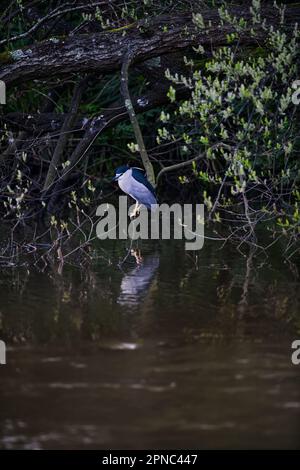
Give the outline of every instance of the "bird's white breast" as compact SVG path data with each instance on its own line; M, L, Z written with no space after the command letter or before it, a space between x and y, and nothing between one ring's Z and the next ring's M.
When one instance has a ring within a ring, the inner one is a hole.
M118 178L118 184L121 190L132 197L133 197L130 193L130 189L132 186L132 179L133 179L132 175L132 171L133 170L129 169Z

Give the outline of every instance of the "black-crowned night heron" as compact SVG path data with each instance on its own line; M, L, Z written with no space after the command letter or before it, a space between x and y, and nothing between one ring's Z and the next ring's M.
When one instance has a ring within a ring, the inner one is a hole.
M136 201L136 205L132 214L131 213L131 217L135 217L139 211L142 204L148 209L154 211L157 206L157 202L154 189L153 187L147 179L144 170L134 167L131 168L126 165L117 168L115 172L115 176L112 181L117 181L120 188L123 192L129 195Z

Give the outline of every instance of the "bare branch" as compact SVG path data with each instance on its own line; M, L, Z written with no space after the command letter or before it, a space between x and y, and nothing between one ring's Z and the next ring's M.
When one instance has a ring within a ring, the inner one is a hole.
M43 190L47 190L52 183L54 181L57 167L60 162L66 145L68 140L69 135L68 133L73 126L76 118L82 94L84 90L87 80L83 79L74 87L74 91L69 113L66 117L61 130L60 136L57 143L48 171L45 181Z
M121 73L121 91L128 114L133 128L139 151L149 182L155 187L155 176L154 172L153 167L149 159L142 134L133 106L128 86L128 71L130 63L133 58L133 52L128 52L125 56L122 66Z

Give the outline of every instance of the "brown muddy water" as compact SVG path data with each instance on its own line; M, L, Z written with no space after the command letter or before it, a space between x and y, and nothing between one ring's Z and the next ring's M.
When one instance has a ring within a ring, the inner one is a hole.
M139 243L141 253L135 252L120 269L116 262L125 255L125 246L118 241L98 250L99 260L84 271L66 266L60 276L55 267L42 271L36 268L1 269L0 337L7 345L6 365L0 365L0 447L4 449L131 449L188 448L192 449L237 448L300 448L300 365L293 365L291 343L300 337L300 289L295 266L284 263L277 254L255 259L247 258L228 246L219 251L214 243L207 242L197 256L186 252L181 242Z

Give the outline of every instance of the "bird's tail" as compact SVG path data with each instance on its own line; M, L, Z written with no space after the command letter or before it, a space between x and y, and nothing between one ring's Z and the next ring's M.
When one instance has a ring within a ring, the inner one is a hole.
M156 211L158 207L158 203L153 203L155 204L151 204L149 208L151 211L151 212L155 212Z

